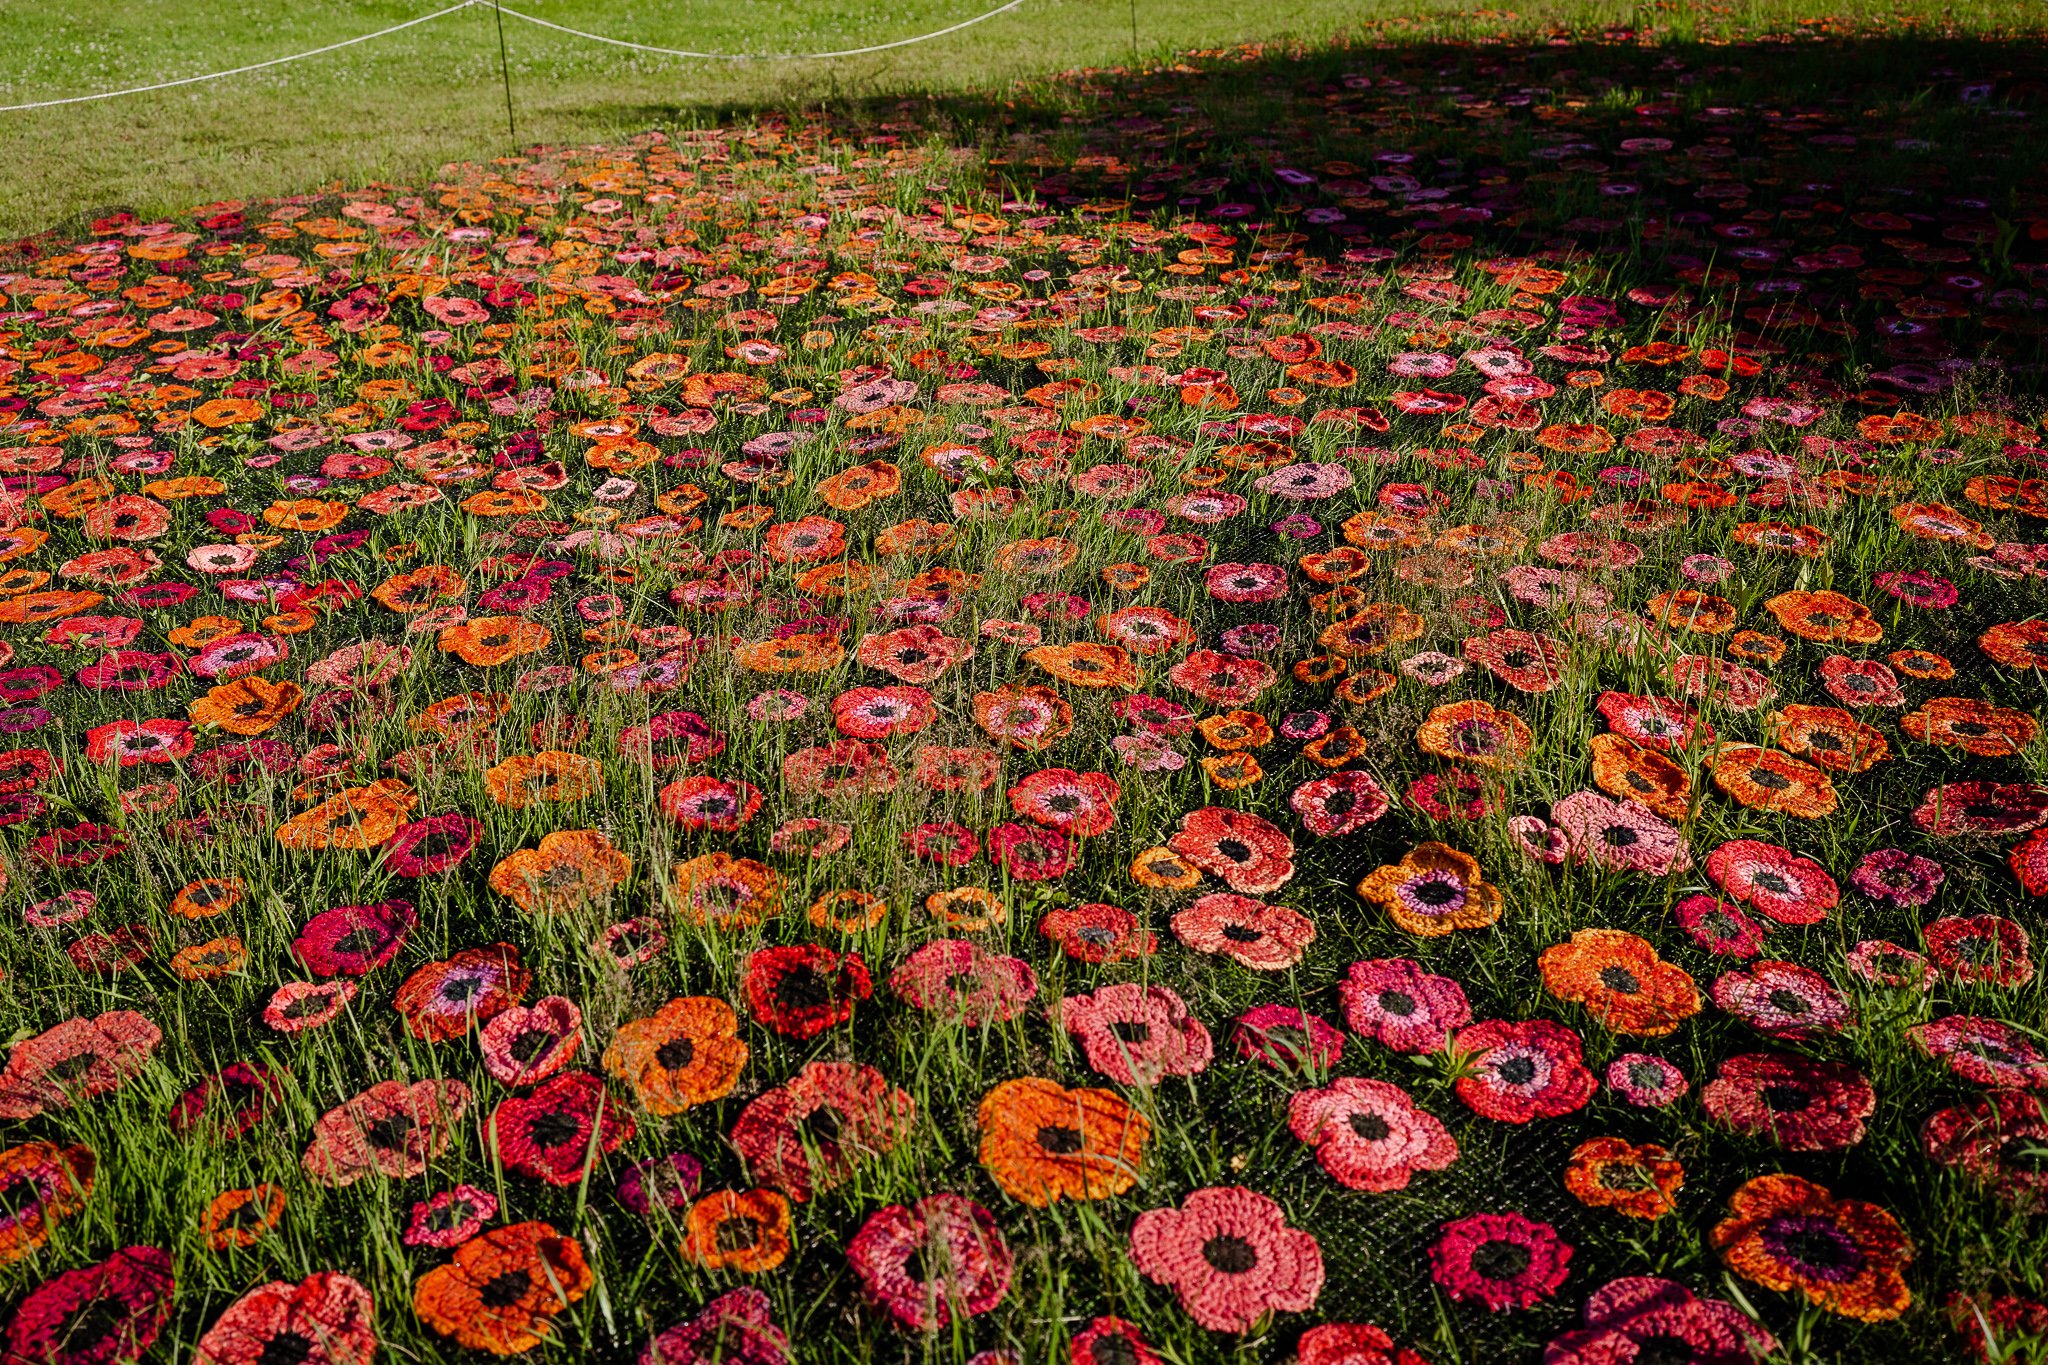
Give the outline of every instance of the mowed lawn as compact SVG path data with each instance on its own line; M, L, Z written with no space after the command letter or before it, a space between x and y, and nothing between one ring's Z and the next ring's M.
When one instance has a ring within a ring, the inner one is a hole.
M333 179L415 178L445 161L509 151L496 18L480 6L377 42L218 83L88 105L0 116L0 235L18 234L117 204L154 212L225 196L298 192ZM922 47L829 62L718 63L647 56L508 21L505 28L519 141L589 140L651 126L699 122L729 111L1002 86L1018 78L1131 59L1132 12L1124 0L1030 0L1016 11ZM223 0L104 6L81 0L0 6L0 104L24 103L235 67L372 31L443 7L432 0L317 0L285 6ZM885 42L944 27L993 7L982 0L792 3L769 0L539 0L521 8L561 24L670 48L757 54L834 50ZM1358 13L1341 0L1228 0L1196 6L1139 0L1138 35L1144 52L1282 36L1325 37Z
M648 56L509 21L505 25L517 138L507 131L496 18L482 5L378 41L278 68L165 92L0 116L0 239L119 206L150 214L222 197L293 193L336 180L417 179L445 161L499 155L521 142L595 139L652 126L688 125L761 108L800 108L976 91L1000 97L1009 85L1071 68L1161 59L1174 51L1252 40L1320 40L1367 22L1407 17L1406 37L1540 36L1553 27L1622 27L1684 39L1799 29L1820 13L1853 25L1867 15L1918 18L1921 32L1996 36L2039 16L2026 0L1814 7L1783 3L1642 6L1569 0L1507 11L1424 0L1385 5L1342 0L1030 0L1015 11L924 46L835 61L723 63ZM0 104L30 103L229 69L371 32L443 7L432 0L314 0L279 6L248 0L176 0L110 5L88 0L0 4ZM793 0L536 0L515 7L567 26L674 49L765 54L835 50L894 40L948 26L992 7L981 0L797 3Z

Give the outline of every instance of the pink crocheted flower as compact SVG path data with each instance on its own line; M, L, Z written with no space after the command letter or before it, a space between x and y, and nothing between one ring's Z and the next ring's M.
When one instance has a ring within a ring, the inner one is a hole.
M1179 1208L1153 1209L1138 1216L1130 1235L1132 1259L1141 1273L1156 1283L1174 1288L1187 1312L1199 1325L1212 1330L1246 1333L1269 1311L1307 1311L1315 1305L1325 1275L1319 1245L1311 1233L1287 1226L1283 1209L1271 1199L1241 1186L1201 1188L1189 1194Z

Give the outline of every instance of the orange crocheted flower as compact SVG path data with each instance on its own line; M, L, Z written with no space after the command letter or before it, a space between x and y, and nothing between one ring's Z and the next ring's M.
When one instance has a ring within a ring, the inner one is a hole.
M672 1115L731 1094L750 1052L738 1035L738 1016L724 1001L710 997L681 997L670 1001L652 1016L623 1023L602 1056L605 1070L630 1086L642 1107L657 1115Z
M1028 1077L1004 1082L985 1094L976 1113L982 1132L979 1158L997 1184L1013 1197L1037 1208L1063 1198L1084 1202L1122 1194L1135 1185L1145 1146L1151 1134L1150 1122L1115 1093L1099 1089L1066 1089L1048 1079Z
M1731 1272L1780 1293L1797 1290L1825 1311L1872 1322L1898 1318L1912 1303L1902 1272L1912 1253L1906 1234L1891 1214L1871 1203L1836 1198L1825 1188L1791 1174L1774 1174L1748 1180L1730 1196L1730 1216L1712 1229L1711 1242Z
M1564 1179L1568 1192L1588 1207L1611 1208L1628 1217L1654 1220L1673 1210L1677 1193L1684 1183L1684 1166L1664 1148L1655 1144L1635 1145L1616 1137L1598 1137L1576 1147L1566 1167Z
M1538 965L1545 987L1554 997L1579 1004L1613 1032L1655 1038L1673 1033L1682 1021L1700 1012L1703 1000L1692 977L1676 965L1662 961L1649 941L1622 930L1595 928L1576 931L1568 943L1551 946L1540 955Z
M487 1231L458 1247L449 1263L430 1269L414 1286L414 1311L427 1327L464 1347L502 1356L523 1353L543 1344L550 1335L550 1320L581 1299L595 1281L578 1242L543 1222L525 1222Z
M1382 907L1401 928L1423 937L1441 937L1455 930L1482 928L1495 922L1501 914L1502 898L1499 889L1484 881L1479 862L1471 856L1432 840L1415 847L1396 864L1379 867L1356 886L1358 896Z

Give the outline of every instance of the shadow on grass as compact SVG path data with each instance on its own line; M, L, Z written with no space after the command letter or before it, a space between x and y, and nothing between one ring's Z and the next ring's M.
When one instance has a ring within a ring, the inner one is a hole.
M1204 54L1147 73L1094 72L1020 88L1009 97L879 100L828 107L822 117L854 149L935 140L980 151L946 195L972 186L1073 214L1105 231L1149 214L1207 222L1213 259L1198 241L1177 257L1199 320L1224 335L1254 312L1278 308L1261 254L1312 253L1309 278L1339 302L1346 291L1385 290L1413 301L1378 321L1406 332L1405 351L1461 350L1560 314L1550 341L1597 348L1600 327L1648 312L1672 344L1725 350L1728 370L1767 369L1785 402L1848 402L1875 416L1906 407L1937 411L1962 392L1981 407L2041 385L2040 321L2048 314L2048 214L2039 184L2040 45L1899 37L1643 47L1625 40L1449 44L1390 42L1308 50L1279 47ZM1373 1315L1410 1340L1435 1336L1426 1251L1446 1213L1513 1207L1553 1221L1578 1248L1581 1281L1681 1267L1698 1283L1712 1260L1697 1244L1732 1186L1748 1175L1782 1168L1904 1211L1931 1239L1915 1266L1916 1286L1970 1284L1999 1269L1994 1229L1949 1226L1955 1195L1897 1133L1952 1093L1933 1080L1885 1076L1891 1138L1840 1154L1770 1154L1699 1126L1683 1155L1695 1173L1676 1216L1630 1240L1566 1196L1556 1177L1582 1127L1469 1125L1469 1154L1425 1196L1363 1197L1316 1187L1350 1235L1328 1240L1331 1314ZM1880 1337L1834 1319L1819 1330L1820 1359L1936 1359L1956 1344L1924 1296L1905 1325ZM1578 1294L1520 1314L1459 1316L1465 1360L1509 1360L1570 1325ZM1193 1130L1308 1161L1270 1131L1270 1091L1212 1086ZM710 109L678 105L604 109L619 125L670 126L740 118L772 125L816 117L773 106ZM1458 316L1467 261L1521 290L1504 308ZM1341 848L1304 855L1308 885L1350 885L1366 869ZM1483 946L1458 948L1481 1010L1527 984L1499 985ZM1704 1078L1715 1056L1761 1043L1721 1025L1709 1051L1694 1030L1687 1071ZM1589 260L1606 279L1599 289L1561 297L1550 267ZM1650 1141L1660 1129L1610 1102L1601 1120L1630 1141ZM1631 924L1663 913L1654 888L1616 917ZM1488 426L1527 431L1510 400L1486 410ZM798 1289L823 1289L840 1271L811 1258ZM1752 418L1726 416L1716 430L1733 442L1758 434ZM999 253L1010 217L982 229L976 250ZM1063 253L1082 271L1095 253L1078 232ZM1900 775L1890 790L1911 805L1921 777ZM902 189L913 205L933 196L922 174Z
M1444 321L1454 262L1604 265L1606 287L1563 304L1581 336L1625 314L1653 310L1672 344L1717 347L1772 373L1788 398L1846 402L1868 414L1999 404L2042 387L2041 325L2048 312L2048 204L2041 191L2042 45L1896 36L1645 47L1626 40L1457 45L1390 42L1305 50L1281 46L1198 55L1160 70L1082 72L996 97L854 102L823 110L835 133L858 144L937 140L981 151L989 191L1111 225L1154 214L1208 221L1239 254L1208 301L1221 328L1281 301L1266 296L1258 253L1306 250L1328 262L1331 291L1360 287L1362 266L1415 297L1409 349L1482 344L1488 326L1515 326L1512 316ZM1415 1340L1433 1334L1427 1252L1445 1209L1514 1207L1553 1221L1576 1246L1588 1277L1713 1263L1695 1240L1718 1219L1727 1191L1748 1176L1784 1169L1903 1211L1930 1234L1914 1270L1920 1298L1900 1333L1830 1318L1815 1327L1813 1359L1949 1359L1957 1347L1929 1287L1979 1284L2014 1269L2015 1224L1955 1225L1953 1193L1916 1151L1887 1142L1824 1155L1760 1152L1696 1121L1684 1155L1695 1172L1680 1213L1631 1244L1564 1194L1557 1181L1575 1137L1555 1125L1488 1129L1431 1198L1356 1199L1344 1217L1356 1236L1324 1243L1333 1286ZM1522 1314L1459 1317L1466 1360L1505 1360L1571 1323L1576 1303L1559 1299ZM619 111L620 122L669 127L709 119L795 124L818 116L760 104L712 111L645 106ZM1887 1101L1909 1121L1953 1097L1936 1082L1892 1076ZM1266 1113L1264 1095L1221 1098L1203 1118L1221 1133L1243 1133ZM1634 1142L1656 1140L1651 1124L1618 1112L1608 1124ZM2024 615L2025 594L1992 588L1986 598ZM1733 417L1719 431L1748 444L1758 424ZM1315 873L1348 885L1366 868L1331 864ZM1475 948L1464 979L1491 975ZM934 196L918 183L905 198L927 207ZM1713 1061L1702 1053L1688 1067L1704 1079ZM1654 923L1660 905L1630 907Z

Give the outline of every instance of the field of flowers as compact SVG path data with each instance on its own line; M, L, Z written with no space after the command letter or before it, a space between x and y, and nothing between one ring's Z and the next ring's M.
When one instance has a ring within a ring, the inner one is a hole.
M1040 99L739 125L451 166L431 185L367 185L21 241L0 258L0 1119L0 1363L343 1365L510 1356L663 1365L874 1360L1086 1365L2048 1360L2048 1042L2030 940L2048 884L2048 440L2041 399L2048 263L2035 58L1871 33L1677 49L1612 31L1532 45L1407 43L1391 28L1342 48L1199 52L1147 73L1080 71Z

